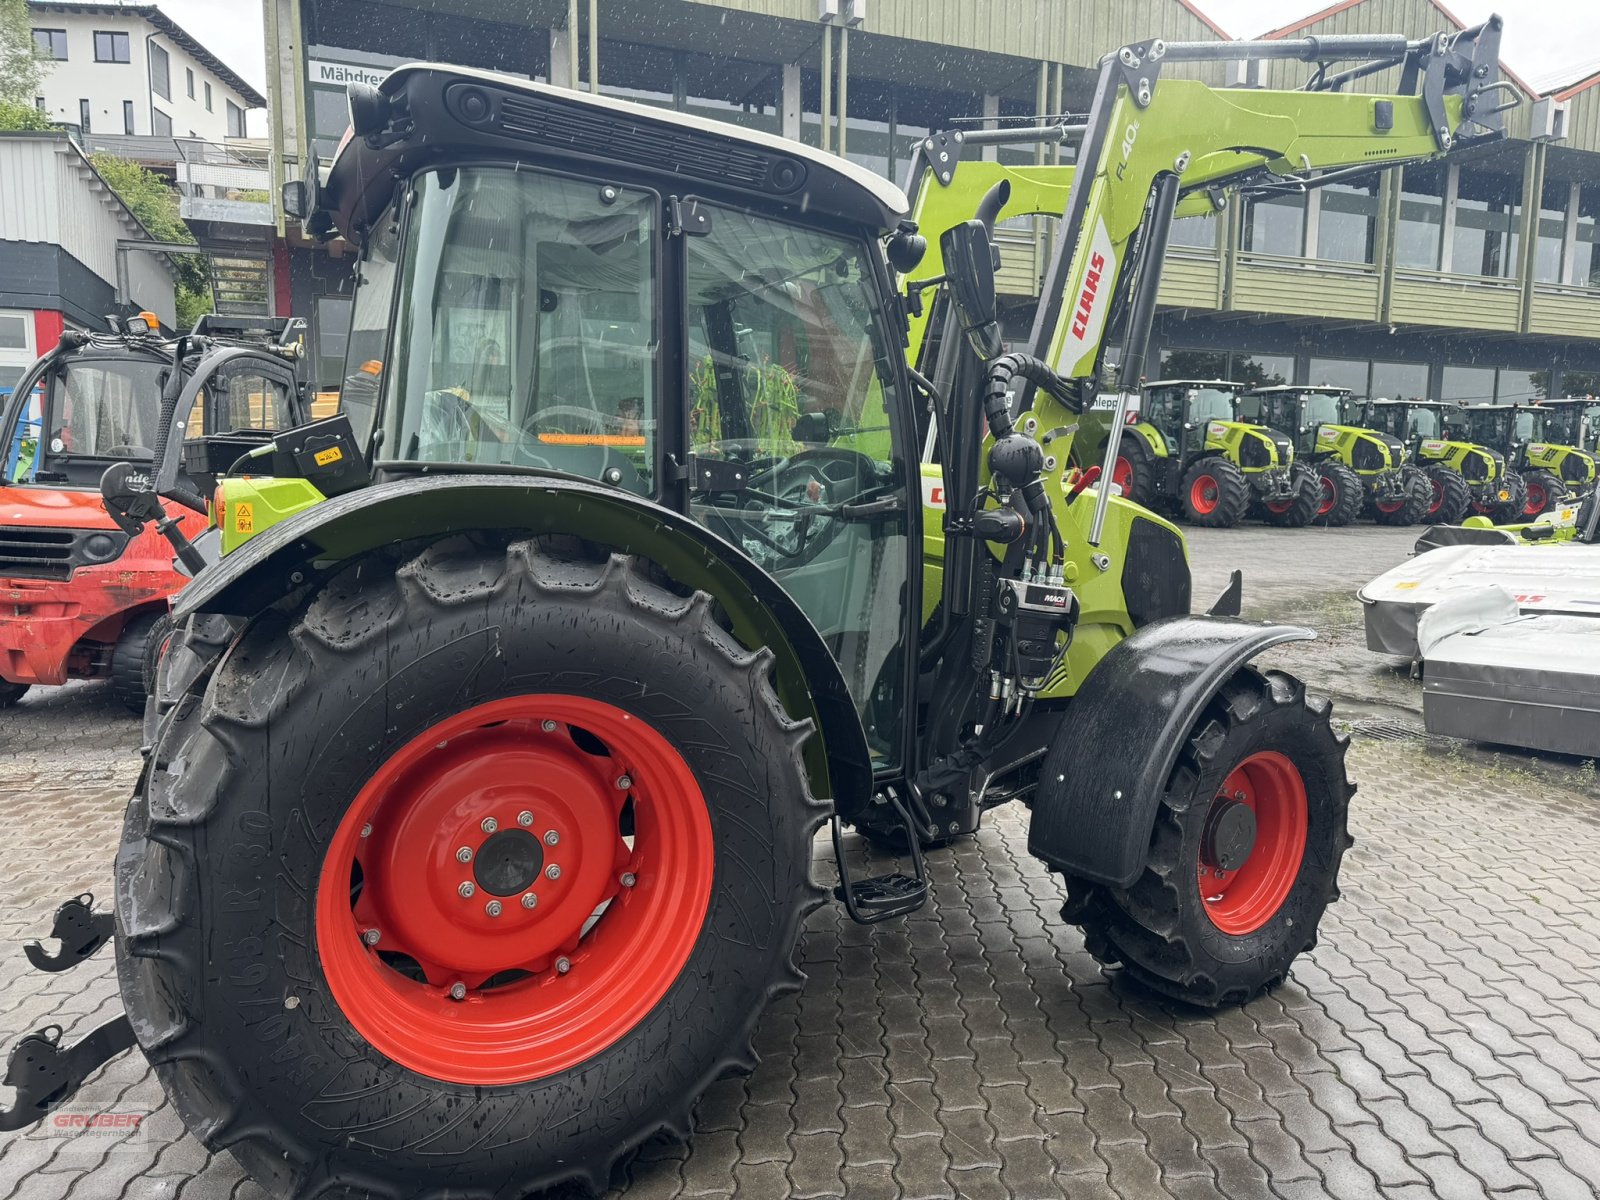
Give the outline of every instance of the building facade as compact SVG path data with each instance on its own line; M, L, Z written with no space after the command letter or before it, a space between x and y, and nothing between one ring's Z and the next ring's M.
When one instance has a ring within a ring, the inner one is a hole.
M0 389L10 388L34 358L54 348L65 328L105 329L104 316L117 308L119 270L128 290L127 300L133 308L155 312L169 327L174 319L175 276L167 256L118 248L118 242L150 241L150 235L107 185L72 139L61 133L9 133L0 136Z
M216 143L247 137L246 113L266 105L265 98L154 5L127 5L29 0L35 43L47 63L36 104L55 121L77 127L85 134L197 139Z
M717 117L824 147L903 183L916 140L955 121L1085 110L1100 55L1149 35L1175 42L1228 37L1185 0L1121 0L1116 4L1066 4L1052 0L615 0L461 0L446 17L432 0L267 0L269 80L276 180L300 176L309 158L327 159L346 128L344 87L408 60L432 59L485 68ZM1510 77L1521 106L1508 115L1508 140L1446 162L1230 209L1224 217L1180 221L1168 259L1155 347L1163 372L1345 384L1360 394L1486 399L1600 390L1600 78L1546 99ZM279 303L311 319L319 376L337 382L348 316L349 259L310 247L290 225L279 253ZM1269 36L1388 31L1418 37L1460 25L1433 0L1348 0ZM1026 220L1001 230L1007 333L1025 337L1047 250L1051 222ZM1287 63L1240 82L1292 88L1305 80ZM1019 162L1036 162L1042 150L990 151ZM1393 74L1361 81L1370 90L1394 85Z

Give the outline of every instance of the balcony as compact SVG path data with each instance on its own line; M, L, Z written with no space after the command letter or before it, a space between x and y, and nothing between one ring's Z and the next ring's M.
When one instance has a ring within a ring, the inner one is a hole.
M276 228L268 152L245 144L208 142L195 139L178 139L174 174L180 196L180 215L185 221L207 227L223 241L256 240L259 230ZM226 236L230 226L234 236Z
M1237 255L1229 307L1236 310L1291 316L1303 316L1369 322L1380 320L1381 282L1379 271L1370 265L1241 252Z
M1174 246L1169 248L1163 263L1158 301L1161 306L1218 311L1222 305L1223 295L1221 259L1215 250L1186 246Z
M1537 283L1534 287L1528 333L1532 333L1600 340L1600 290L1586 287Z
M1393 324L1477 329L1512 332L1520 330L1521 284L1519 279L1456 275L1433 271L1418 271L1398 268L1393 279L1389 319Z

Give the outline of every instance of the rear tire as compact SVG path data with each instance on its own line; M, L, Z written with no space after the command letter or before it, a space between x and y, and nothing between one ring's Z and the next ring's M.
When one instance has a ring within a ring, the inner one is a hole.
M810 877L812 838L825 812L810 796L801 752L810 727L788 720L770 683L771 651L747 652L716 623L711 597L667 589L639 561L554 537L492 545L460 536L405 557L385 552L359 559L289 614L270 610L248 626L210 676L177 701L129 811L117 865L117 956L122 995L144 1051L188 1128L211 1150L225 1148L277 1196L520 1196L572 1180L603 1191L614 1161L660 1131L686 1137L700 1092L722 1074L753 1069L752 1028L768 1000L801 984L792 958L804 915L823 898ZM604 911L581 929L593 886L605 889ZM655 956L668 940L682 947L676 966ZM388 868L409 854L423 866L414 874ZM458 1003L445 985L473 971ZM478 949L505 958L462 965Z
M1533 470L1523 476L1525 490L1522 516L1526 519L1532 519L1561 505L1565 500L1568 493L1567 486L1553 473L1543 470Z
M1181 487L1182 505L1187 521L1198 526L1214 528L1232 528L1243 519L1250 503L1250 488L1241 470L1229 460L1214 456L1202 459L1191 466L1185 474Z
M1205 1007L1243 1002L1284 980L1297 956L1313 947L1322 913L1338 895L1337 880L1342 855L1351 843L1347 830L1348 801L1354 792L1343 765L1347 742L1333 734L1329 704L1310 705L1299 681L1285 674L1243 668L1219 691L1196 723L1159 803L1145 870L1128 890L1070 879L1063 918L1083 928L1086 947L1102 964L1121 965L1130 977L1166 996ZM1213 864L1218 814L1233 804L1223 789L1241 794L1257 819L1255 844L1236 868L1219 876Z
M1317 464L1321 486L1316 522L1331 527L1342 527L1353 523L1359 517L1363 503L1364 489L1359 476L1349 467L1334 460L1326 460Z
M1157 479L1161 469L1158 457L1141 435L1129 429L1124 431L1119 447L1119 452L1113 471L1113 482L1122 484L1124 498L1149 509L1155 504L1158 494Z
M164 613L144 613L131 619L124 628L111 653L111 684L113 695L136 715L144 712L149 685L154 681L149 669L151 657L170 636L170 617Z
M30 684L12 682L0 679L0 710L7 709L16 705L30 689Z
M1432 493L1429 509L1425 519L1428 524L1458 525L1464 519L1471 505L1471 492L1461 474L1448 466L1432 465L1425 469Z
M1303 527L1308 525L1316 518L1321 498L1321 481L1318 472L1308 464L1296 461L1291 467L1292 478L1298 486L1292 499L1276 507L1270 502L1261 506L1263 520L1269 524L1281 527Z
M1374 505L1374 518L1377 523L1390 526L1410 526L1422 522L1428 514L1433 500L1433 486L1427 475L1420 469L1411 465L1404 465L1400 468L1406 491L1404 499L1396 506L1387 510L1379 505Z

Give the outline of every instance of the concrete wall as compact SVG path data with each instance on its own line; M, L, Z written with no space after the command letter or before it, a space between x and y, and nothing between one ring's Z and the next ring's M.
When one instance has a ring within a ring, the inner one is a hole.
M247 111L248 102L188 52L141 17L129 15L53 12L43 5L30 12L35 29L64 29L67 35L68 60L47 65L41 91L52 119L78 125L81 99L88 99L95 132L124 134L124 101L134 102L134 134L154 135L152 112L161 111L171 118L174 136L194 136L220 142L228 136L226 101ZM96 62L93 33L99 31L128 33L130 62L122 64ZM148 43L152 42L166 50L170 61L171 100L154 95L150 81ZM195 72L195 99L188 98L186 71ZM212 110L205 108L205 84L212 87Z

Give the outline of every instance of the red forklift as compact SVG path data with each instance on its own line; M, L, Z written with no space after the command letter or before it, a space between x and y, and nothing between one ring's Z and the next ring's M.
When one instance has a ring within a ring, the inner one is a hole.
M71 330L19 380L0 419L0 707L13 706L35 685L59 685L73 679L109 679L116 698L142 713L155 660L168 631L169 598L188 581L157 521L134 533L121 527L104 506L100 486L105 471L117 463L149 464L167 441L159 427L163 395L170 390L175 399L189 379L206 378L206 392L177 436L290 428L309 419L304 390L242 367L207 376L199 368L234 350L268 348L290 363L303 355L303 320L206 315L187 336L167 337L152 313L122 319L110 318L110 334ZM178 505L166 505L166 519L191 538L206 528L206 517Z

